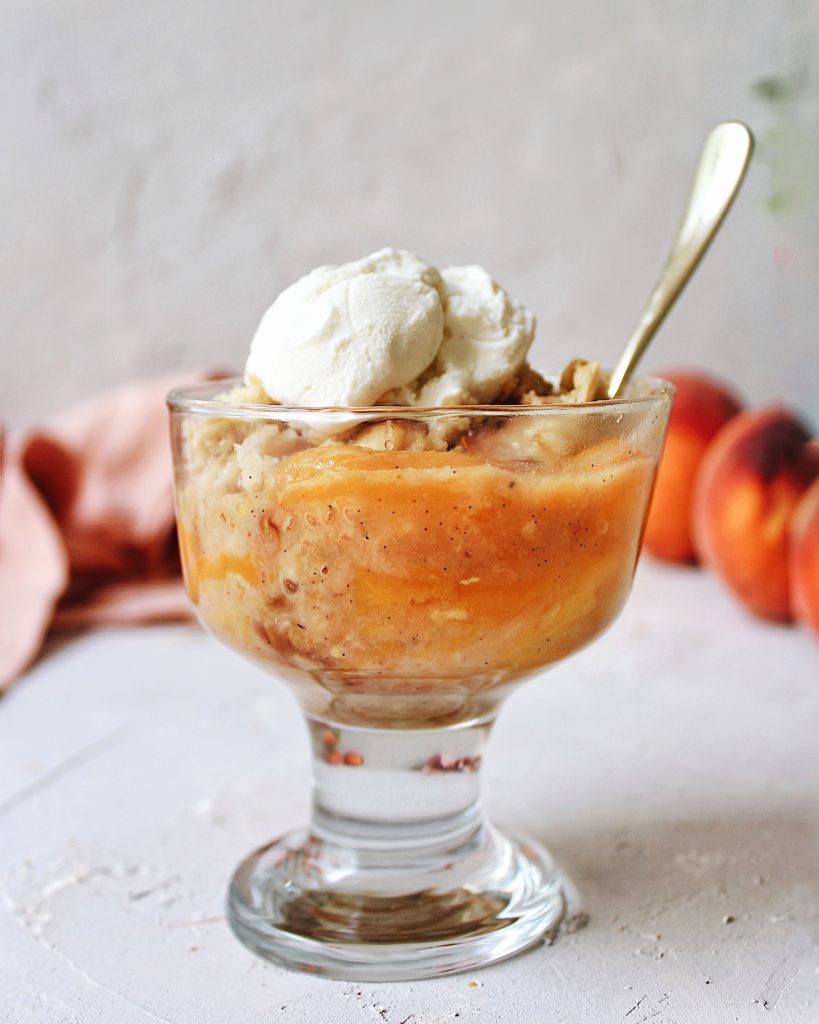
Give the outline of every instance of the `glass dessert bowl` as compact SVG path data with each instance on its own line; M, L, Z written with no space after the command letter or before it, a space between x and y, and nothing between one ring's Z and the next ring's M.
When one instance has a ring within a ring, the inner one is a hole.
M635 380L624 399L560 405L420 408L318 409L256 404L224 398L231 381L178 390L170 395L180 547L187 590L203 622L218 638L289 683L306 717L314 758L313 806L310 824L255 851L236 870L228 897L229 922L243 943L270 960L328 976L361 980L413 979L472 968L523 950L559 924L565 908L561 878L547 852L532 841L507 838L485 820L480 806L479 773L483 749L501 701L517 684L594 640L619 613L630 588L674 389L661 380Z

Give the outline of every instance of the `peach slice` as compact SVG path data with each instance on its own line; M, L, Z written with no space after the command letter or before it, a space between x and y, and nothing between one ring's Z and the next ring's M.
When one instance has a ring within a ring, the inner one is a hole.
M691 524L694 489L701 462L711 441L724 424L738 413L741 407L736 397L721 384L706 376L688 372L670 372L661 375L675 384L677 390L668 428L664 452L659 469L644 538L645 547L656 558L670 562L689 563L696 561Z
M819 478L804 493L794 513L791 525L789 557L793 611L796 618L812 628L819 635Z
M704 562L713 568L750 610L761 617L789 622L791 614L788 573L788 528L794 511L804 491L819 473L819 450L808 444L809 436L803 424L786 408L770 408L738 414L719 432L703 459L694 499L694 534L696 550Z

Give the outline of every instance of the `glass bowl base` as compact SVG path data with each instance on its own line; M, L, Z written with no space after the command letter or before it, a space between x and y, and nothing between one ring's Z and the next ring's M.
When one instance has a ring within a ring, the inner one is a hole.
M426 844L414 848L402 841L401 850L354 848L306 830L290 833L253 853L239 865L231 881L227 901L228 922L241 942L259 956L288 968L331 978L371 982L421 979L473 969L511 956L555 934L566 912L565 882L547 851L531 840L510 839L483 823L470 834L431 848Z

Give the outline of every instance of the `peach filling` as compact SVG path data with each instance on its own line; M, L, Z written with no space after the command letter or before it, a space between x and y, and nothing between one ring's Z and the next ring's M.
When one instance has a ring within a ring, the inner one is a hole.
M264 660L309 671L331 689L354 684L360 692L408 689L430 683L483 688L510 680L565 656L597 635L619 610L629 587L639 546L642 517L653 470L651 459L608 444L596 460L588 450L554 468L523 461L495 464L466 451L377 451L344 444L327 444L282 458L271 470L260 491L198 495L192 483L180 495L178 515L187 586L204 619L224 639Z

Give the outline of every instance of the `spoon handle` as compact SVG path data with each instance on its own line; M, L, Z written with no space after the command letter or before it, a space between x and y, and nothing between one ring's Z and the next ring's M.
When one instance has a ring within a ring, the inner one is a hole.
M727 213L741 185L753 151L753 137L749 129L741 122L725 122L717 125L708 135L699 160L685 214L677 233L663 271L649 299L645 309L611 376L608 391L609 398L616 398L629 379L647 346L696 268Z

